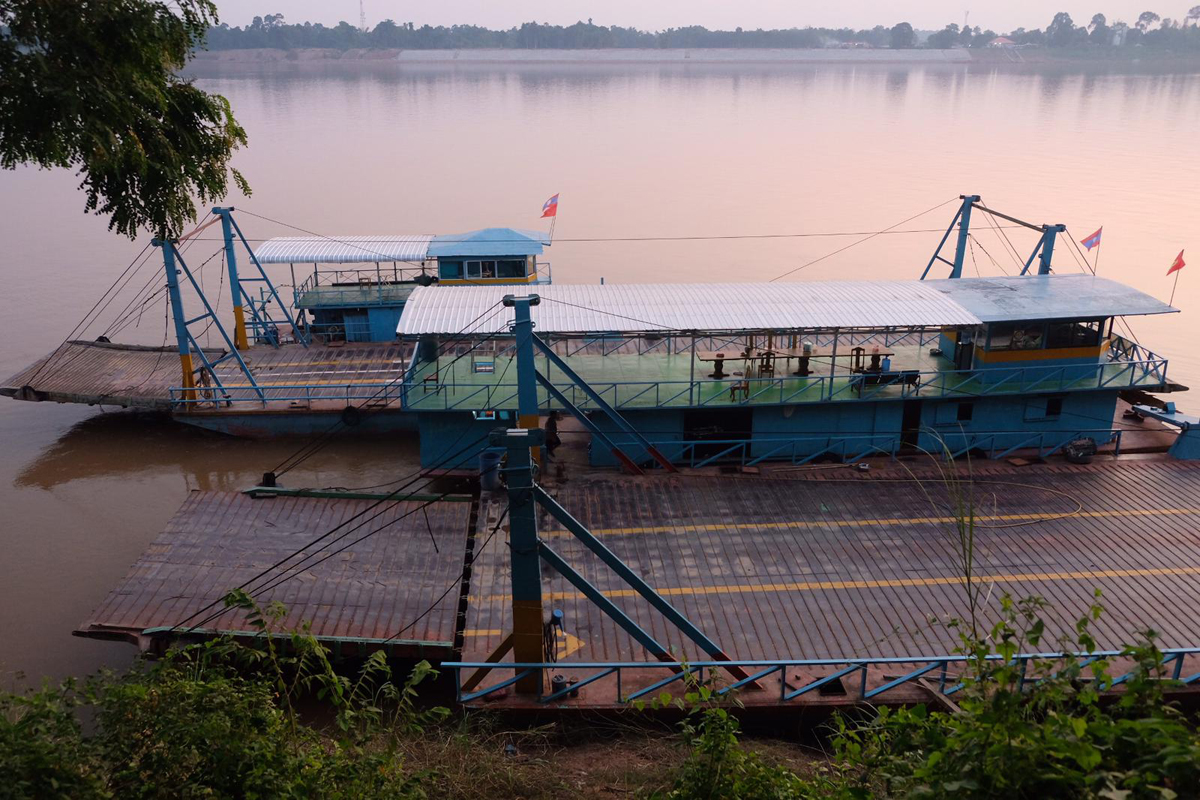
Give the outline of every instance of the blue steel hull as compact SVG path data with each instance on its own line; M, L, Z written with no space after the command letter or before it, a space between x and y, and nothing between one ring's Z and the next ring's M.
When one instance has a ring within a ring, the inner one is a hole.
M323 434L342 417L339 410L319 411L231 411L173 413L173 419L182 423L229 435L247 438L268 438L280 436L308 436ZM417 428L417 414L397 409L365 412L357 416L356 424L347 424L342 430L349 433L375 434L401 432L415 432Z

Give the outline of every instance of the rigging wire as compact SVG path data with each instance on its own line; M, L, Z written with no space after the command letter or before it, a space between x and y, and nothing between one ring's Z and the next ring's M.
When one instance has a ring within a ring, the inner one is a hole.
M412 474L412 478L403 485L385 495L323 534L310 541L286 556L278 560L241 584L235 589L244 591L253 584L257 583L274 571L311 548L321 545L321 551L330 544L334 544L405 500L396 497L420 480L427 469L423 468ZM177 630L223 602L223 598L213 601L199 609L175 625L171 630ZM488 437L484 436L466 445L442 460L439 465L428 469L436 469L462 455ZM331 542L324 544L320 544L339 531L377 509L386 503L392 503L389 507L379 511L356 525ZM199 627L216 617L209 617L202 623L191 626L190 631ZM301 563L311 558L311 554L302 559Z
M1063 231L1069 238L1074 247L1070 252L1075 260L1077 266L1086 274L1096 275L1095 271L1087 262L1086 256L1080 248L1079 243L1074 235L1067 228ZM1136 344L1140 344L1130 325L1124 317L1116 317L1115 319L1117 324L1121 325L1125 332Z
M29 379L30 384L45 370L54 359L54 355L87 325L94 313L97 317L103 310L97 311L108 296L134 267L144 254L148 256L147 251L150 247L150 243L147 243L95 303L58 346Z
M469 571L499 530L510 512L507 505L481 545L473 549L469 558L465 560L464 567L458 576L448 584L446 588L435 601L413 619L387 638L380 644L385 644L396 639L401 635L412 628L426 616L436 609L455 587L461 585L461 581L465 580Z
M152 254L151 243L147 243L107 290L95 303L92 308L35 372L29 380L30 384L53 362L58 359L55 370L64 370L82 356L86 351L81 349L63 361L63 348L75 336L88 326L96 322L123 290L143 268ZM111 336L112 322L101 335L105 337ZM127 304L121 313L123 314L131 305ZM184 251L192 243L184 244ZM203 218L207 220L211 212ZM139 294L146 289L145 285ZM151 282L155 279L152 274Z
M888 229L877 231L847 231L759 234L691 235L665 236L607 237L555 237L554 243L622 243L653 242L776 239L845 237L849 236L942 233L945 228L925 228L896 230ZM247 215L258 216L266 221L307 233L312 236L344 244L374 255L378 255L388 261L402 261L389 254L377 252L363 246L364 243L378 242L382 243L391 241L385 238L356 237L354 242L344 241L300 228L283 222L262 217L243 210ZM488 239L487 243L526 243L528 238L515 239ZM463 242L468 240L442 236L439 240L447 242ZM247 238L247 242L267 242L273 239ZM197 240L218 242L224 240L210 237ZM1005 225L1004 228L1020 228L1020 225ZM404 261L415 264L419 262Z
M346 418L344 414L313 441L304 445L285 459L271 471L278 476L291 470L325 447L332 441L332 437L346 425ZM473 326L487 315L488 320L499 311L493 311L502 303L498 301L486 309L459 332L452 337L451 343L456 343L456 339L465 339L470 333L467 329ZM405 379L405 370L390 381L357 406L346 406L359 411L387 391L399 381ZM443 369L452 369L457 362L489 340L497 336L500 332L495 332L478 341L467 350L453 359L444 367L439 366L439 372Z
M852 248L869 240L886 233L897 227L941 208L958 199L952 198L884 229L870 234L851 243L776 276L767 282L774 282Z
M988 224L997 234L1002 240L1002 245L1007 245L1007 251L1013 259L1018 271L1023 270L1025 265L1018 251L1013 244L1011 240L1000 225L995 220L990 208L981 199L978 204L986 213Z
M973 244L978 245L992 263L998 269L1007 277L1011 277L1010 273L996 260L977 238L974 234L968 234L969 239Z

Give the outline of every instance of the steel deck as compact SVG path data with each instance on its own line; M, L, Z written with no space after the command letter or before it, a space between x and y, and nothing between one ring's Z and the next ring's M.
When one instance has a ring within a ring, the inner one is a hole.
M352 652L383 646L391 655L447 658L452 654L458 632L459 592L442 593L459 579L465 556L472 502L436 502L424 511L399 518L422 505L415 501L384 503L361 519L382 510L380 516L308 561L300 574L256 598L263 608L277 600L289 611L278 630L290 631L310 622L312 634L337 650ZM192 493L162 533L76 633L88 637L132 641L147 649L170 637L170 629L309 542L372 505L374 501L301 497L253 499L243 494L200 492ZM204 631L250 631L241 612L231 611L203 626ZM384 530L317 565L318 558L385 524ZM385 643L431 606L432 610L396 638ZM207 613L188 622L198 626Z
M575 481L561 488L557 500L737 660L895 658L951 654L959 642L945 620L969 617L959 552L945 490L934 480L925 484L930 498L900 469L881 476L819 467L784 478L692 476ZM1147 627L1159 631L1161 647L1200 647L1200 500L1200 465L1172 461L1119 462L1108 459L1090 466L988 466L976 470L976 496L982 517L976 531L975 571L983 627L994 621L1002 594L1047 599L1045 649L1054 649L1101 590L1105 613L1091 628L1099 647L1117 649ZM505 500L497 496L479 516L480 547L471 587L463 661L482 661L511 629L507 548L501 536L482 546ZM654 660L565 580L543 564L545 606L564 610L566 633L558 653L561 662L631 662ZM707 659L571 536L542 517L541 536L638 623L685 661ZM611 705L615 692L600 682L588 692L597 699L571 702ZM521 706L532 701L511 696L496 703ZM512 674L496 670L483 687ZM626 674L625 693L637 688L636 678ZM561 663L559 671L572 676L569 663ZM662 679L661 671L642 680Z

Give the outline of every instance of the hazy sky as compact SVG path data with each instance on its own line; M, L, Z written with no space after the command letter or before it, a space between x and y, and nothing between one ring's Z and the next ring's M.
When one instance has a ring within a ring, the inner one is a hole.
M809 0L582 0L363 0L368 26L383 19L432 25L466 23L501 29L529 20L567 25L590 16L596 24L630 26L651 30L697 24L712 28L864 27L908 21L918 28L940 28L951 21L962 25L965 12L970 11L970 24L1005 31L1018 27L1046 27L1055 11L1067 10L1078 24L1086 24L1097 10L1114 19L1132 22L1140 12L1149 9L1178 20L1200 0L1051 0L910 0L844 0L834 3ZM342 20L358 24L359 0L216 0L224 22L241 27L257 15L283 13L288 22L310 21L333 25Z

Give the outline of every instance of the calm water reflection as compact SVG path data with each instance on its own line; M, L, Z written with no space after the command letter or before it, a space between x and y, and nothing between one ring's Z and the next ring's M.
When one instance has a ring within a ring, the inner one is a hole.
M256 195L231 202L262 216L328 234L450 232L494 225L534 227L544 198L561 191L561 210L551 259L558 282L747 281L766 280L856 240L857 236L661 242L571 242L585 238L875 231L964 192L980 193L990 205L1038 222L1065 222L1077 239L1105 225L1099 270L1165 299L1171 287L1164 273L1175 253L1188 246L1200 265L1200 228L1194 194L1200 182L1195 146L1200 110L1200 76L1167 74L1035 73L940 67L545 67L485 69L356 65L209 68L196 74L202 87L228 95L251 137L251 148L237 159ZM65 675L128 659L131 650L69 637L191 490L242 488L282 458L294 443L230 442L140 416L100 414L99 410L0 402L0 509L0 587L0 672ZM0 232L3 236L0 371L10 374L54 346L141 246L108 235L101 220L84 217L75 179L66 174L22 170L0 174ZM881 236L804 269L792 279L917 277L949 218L949 206L903 227L928 232ZM293 480L302 485L360 485L382 481L414 463L412 442L346 442L329 449ZM1200 279L1186 272L1176 299L1184 314L1134 324L1144 341L1172 358L1175 379L1200 384L1190 309L1200 295ZM1013 272L1015 261L997 232L981 228L967 274ZM133 341L161 343L162 308L129 332ZM246 235L261 238L295 231L245 216ZM1035 245L1028 231L1010 232L1022 257ZM1056 259L1061 272L1078 269L1067 248ZM202 240L193 251L202 261L218 245Z

